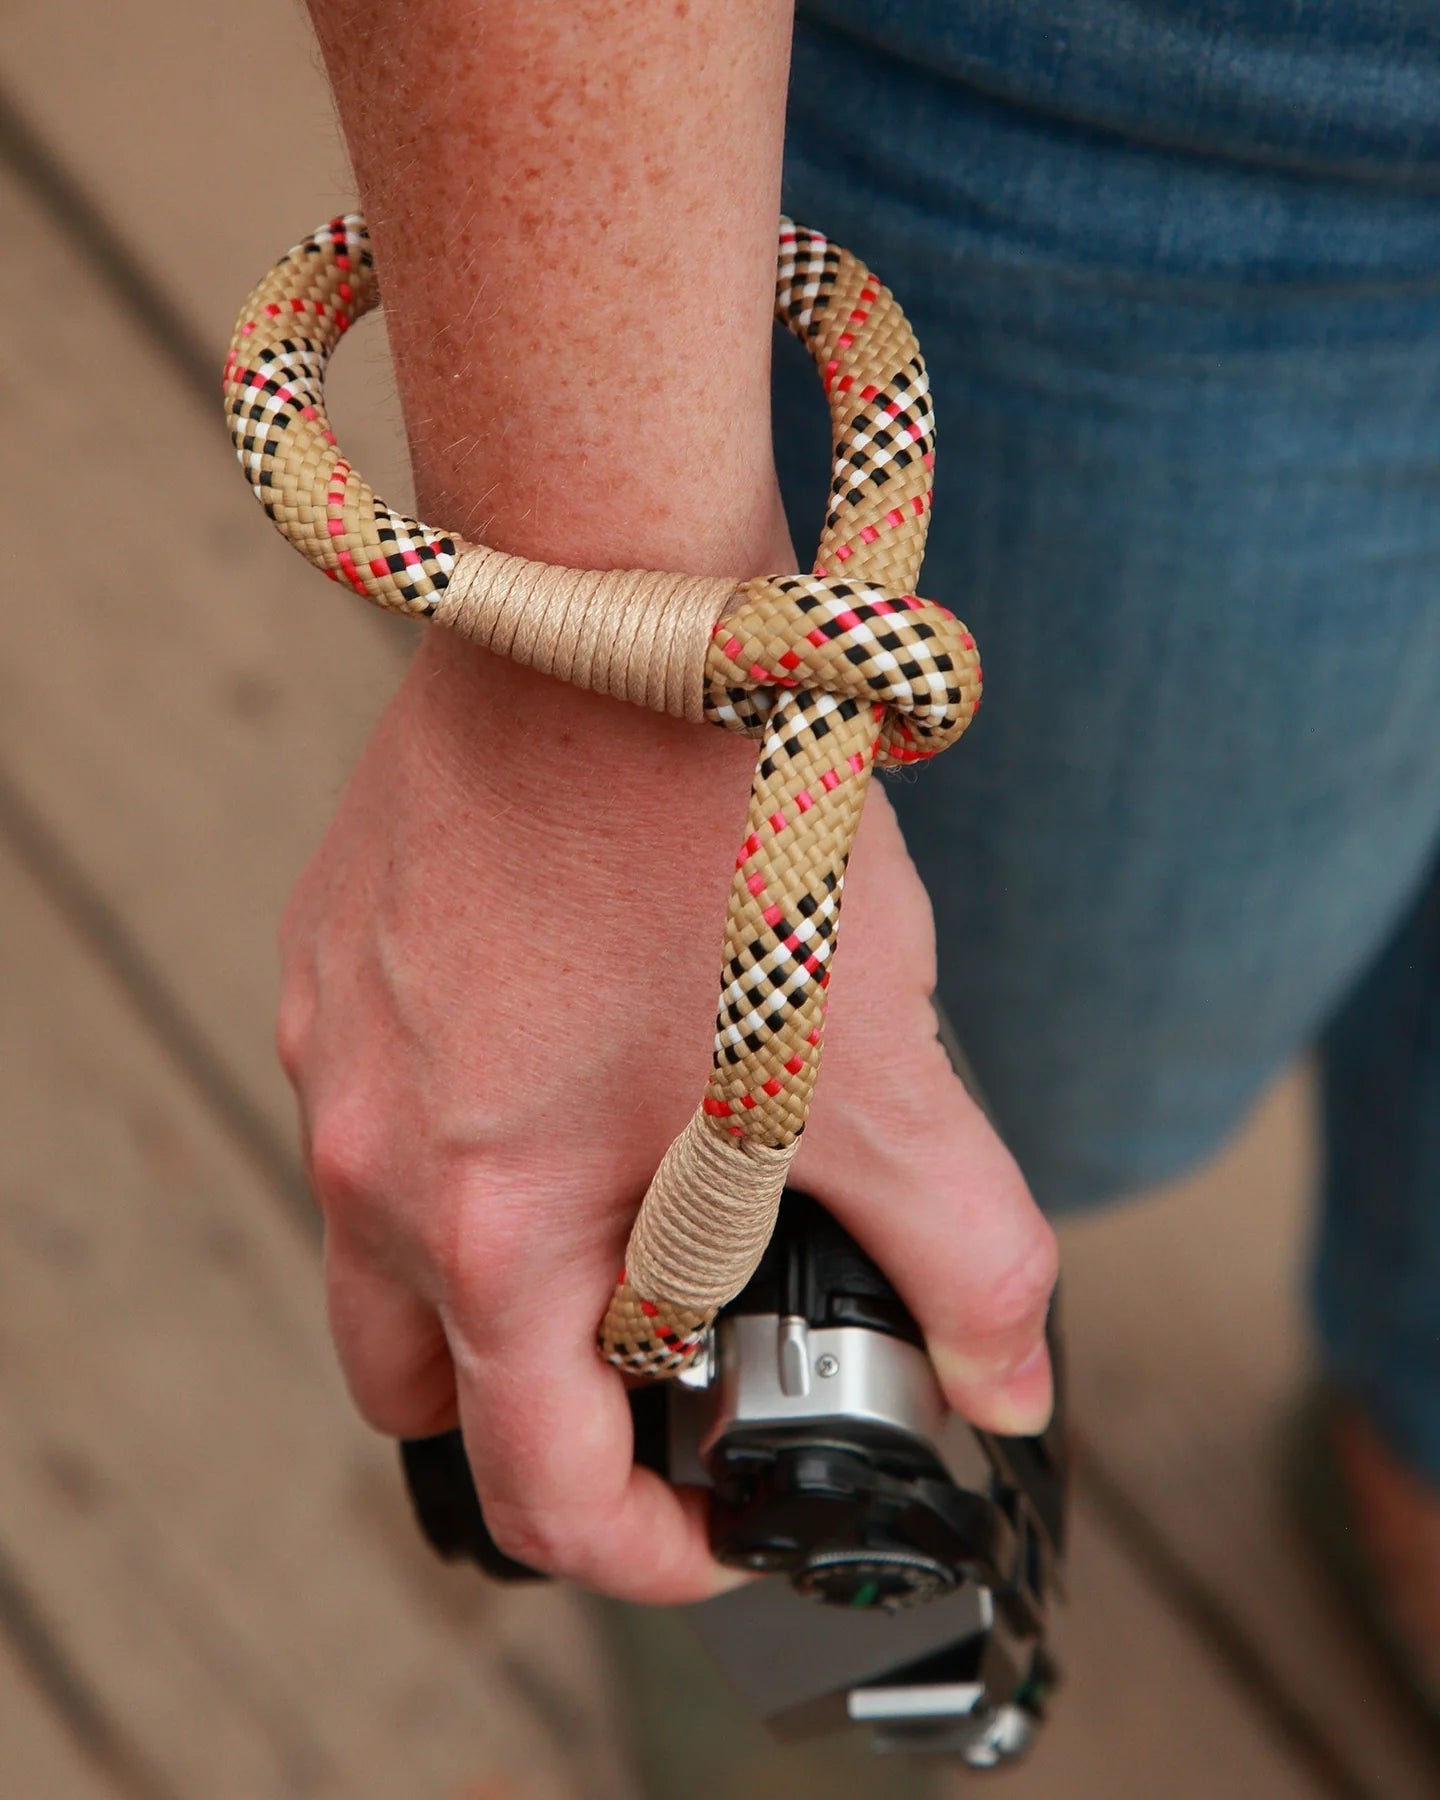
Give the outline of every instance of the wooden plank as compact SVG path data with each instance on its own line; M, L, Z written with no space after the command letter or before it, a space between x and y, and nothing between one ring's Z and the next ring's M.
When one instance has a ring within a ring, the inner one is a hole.
M51 1704L28 1667L4 1637L0 1635L0 1791L19 1796L63 1796L65 1800L115 1800L116 1789L101 1768L85 1754L69 1722Z
M352 1418L329 1352L310 1245L278 1211L98 966L8 854L0 854L0 915L6 922L0 1038L0 1193L0 1543L86 1682L169 1793L249 1800L264 1793L344 1797L453 1792L489 1780L497 1793L570 1799L627 1792L607 1720L613 1710L577 1603L560 1590L500 1590L462 1579L445 1582L446 1605L432 1604L429 1566L406 1515L392 1452Z
M113 309L83 263L12 182L0 180L0 223L11 251L0 262L0 311L22 331L25 351L6 367L7 416L30 422L0 440L3 515L11 542L64 543L62 575L52 549L18 570L0 656L0 757L31 805L86 862L153 967L194 1008L197 1022L233 1059L259 1107L291 1133L291 1105L271 1049L273 935L284 896L318 834L356 751L397 676L410 637L401 623L376 619L307 570L260 518L210 409L189 394ZM142 527L141 504L155 506L156 520Z
M1318 1796L1326 1791L1268 1734L1254 1730L1254 1716L1237 1686L1217 1680L1209 1652L1164 1607L1107 1522L1100 1520L1082 1496L1076 1510L1071 1613L1063 1642L1069 1684L1032 1759L1005 1781L1006 1800L1084 1800L1108 1796L1181 1800L1217 1800L1221 1796ZM975 1788L962 1777L953 1783L953 1800L970 1800Z
M18 618L18 633L0 647L0 755L88 871L111 893L117 918L169 977L269 1119L284 1122L288 1106L268 1051L268 925L393 669L385 643L258 529L239 483L213 480L202 462L203 419L193 432L197 461L175 456L160 425L141 424L134 456L169 456L169 511L196 523L202 546L169 543L146 571L168 624L143 616L129 582L113 578L113 551L77 544L90 617ZM332 148L305 150L295 121L317 116L293 95L323 93L289 9L267 0L245 11L246 39L267 44L279 69L272 80L247 87L247 115L196 123L193 98L234 50L225 34L237 25L151 0L122 20L92 20L75 0L19 0L0 20L0 76L31 92L63 55L67 79L45 127L209 330L223 330L236 294L272 252L276 183L250 183L244 146L266 133L291 196L311 192L321 213L345 195ZM1371 1765L1390 1726L1373 1683L1332 1626L1305 1642L1308 1681L1330 1694L1328 1709L1358 1765ZM1131 1355L1152 1365L1169 1322L1155 1310L1127 1337L1128 1289L1097 1272L1083 1334L1106 1378ZM1211 1540L1194 1545L1193 1567L1214 1592L1272 1593L1276 1567L1298 1567L1287 1540L1260 1521L1241 1561ZM1193 1542L1167 1512L1176 1497L1138 1454L1116 1463L1162 1533L1182 1550ZM53 477L17 453L17 469L0 464L20 516L56 518ZM72 465L106 405L51 393L44 394ZM83 324L42 319L32 400L54 355L86 363ZM217 210L234 223L235 263L176 255L176 243L212 232ZM20 292L23 256L0 270L0 302L37 309L37 282ZM73 267L53 244L41 256L50 282L75 282ZM1193 1395L1177 1389L1166 1419L1170 1438L1185 1430ZM1102 1451L1125 1409L1093 1410ZM1204 1459L1191 1474L1202 1512L1215 1487ZM113 544L124 540L123 508L116 497L104 510ZM1124 1259L1125 1218L1096 1264ZM85 467L105 488L109 443ZM1282 1633L1274 1648L1287 1679L1295 1648ZM144 69L133 67L136 40L159 47ZM148 129L137 147L128 119L143 106ZM156 381L155 365L134 345L126 355ZM101 393L135 386L94 373ZM1096 1408L1095 1387L1081 1371L1086 1412ZM186 96L177 107L158 104L164 86ZM1270 1621L1260 1617L1257 1641L1270 1648ZM157 694L172 711L157 721Z
M133 0L124 8L97 7L88 0L9 0L0 11L0 86L137 249L138 257L174 297L200 335L223 348L243 296L280 252L317 222L353 206L356 195L304 7L293 0L260 0L244 7L188 9L177 0Z
M1002 1777L1005 1800L1215 1800L1223 1794L1289 1800L1327 1793L1256 1724L1236 1689L1219 1679L1205 1649L1156 1603L1154 1593L1107 1527L1082 1500L1075 1517L1073 1605L1063 1638L1068 1683L1031 1758ZM920 1800L971 1800L980 1790L972 1773L951 1776L905 1761L843 1757L835 1744L769 1749L759 1726L740 1706L705 1688L706 1666L678 1620L653 1622L637 1644L633 1632L621 1632L621 1643L631 1666L641 1671L638 1749L649 1794L668 1794L666 1773L687 1764L708 1769L707 1800L786 1800L792 1796L824 1795L827 1800ZM705 1698L681 1710L672 1699L676 1688Z
M213 362L216 391L224 350L245 294L286 248L323 220L355 206L356 192L308 21L298 0L264 0L238 7L188 8L176 0L135 0L123 7L96 6L89 0L9 0L0 10L0 95L132 248L139 270L154 279ZM351 457L386 497L408 508L412 484L383 327L373 320L354 332L326 381L332 410Z
M1203 1585L1230 1623L1278 1676L1315 1732L1335 1747L1361 1791L1383 1800L1431 1800L1440 1789L1434 1751L1338 1608L1297 1533L1284 1492L1286 1432L1312 1363L1302 1311L1314 1170L1312 1096L1306 1076L1297 1071L1274 1090L1236 1143L1210 1168L1137 1206L1066 1227L1063 1240L1077 1410L1107 1477L1141 1505L1185 1575Z

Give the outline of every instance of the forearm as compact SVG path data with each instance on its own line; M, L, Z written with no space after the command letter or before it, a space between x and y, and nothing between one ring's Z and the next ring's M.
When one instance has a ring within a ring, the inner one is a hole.
M312 0L312 10L373 235L422 512L449 527L520 554L584 566L655 566L711 573L758 573L774 554L779 516L770 445L768 380L774 252L791 13L787 0L587 0L543 6L532 0Z
M356 1402L381 1430L416 1437L461 1422L487 1524L509 1555L629 1599L698 1600L716 1589L700 1497L635 1468L622 1385L595 1355L594 1334L640 1197L704 1083L716 1005L715 958L755 754L751 743L551 682L434 630L378 729L287 913L279 1046L303 1105L310 1172L326 1218L329 1314ZM788 546L771 460L768 373L789 5L772 0L311 0L371 224L424 517L500 548L549 561L743 575L781 568ZM925 897L887 809L873 795L846 875L847 945L826 1026L828 1076L799 1177L887 1270L920 1324L952 1403L994 1431L1038 1430L1050 1390L1040 1342L1054 1249L1014 1167L950 1074L932 1033L934 949Z

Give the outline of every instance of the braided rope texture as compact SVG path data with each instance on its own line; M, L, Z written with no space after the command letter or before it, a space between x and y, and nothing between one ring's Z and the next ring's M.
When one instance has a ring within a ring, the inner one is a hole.
M919 762L951 744L980 705L981 672L973 638L945 608L914 596L932 501L934 423L924 359L898 303L861 262L817 233L781 219L774 316L810 349L829 401L834 451L827 516L813 572L739 581L709 641L704 668L705 718L760 740L755 779L729 900L711 1076L700 1109L672 1148L641 1210L626 1265L684 1225L706 1268L693 1282L686 1267L669 1277L669 1292L639 1292L623 1270L599 1331L601 1352L636 1374L672 1375L692 1359L720 1303L745 1285L769 1237L789 1161L799 1143L820 1061L826 997L849 852L873 767ZM271 520L294 546L330 577L385 608L417 617L436 614L466 543L391 510L344 459L326 420L322 381L329 356L350 325L380 301L365 221L354 213L333 220L291 250L249 297L230 346L223 381L227 419L242 468ZM745 1221L727 1221L723 1191L676 1208L673 1186L692 1178L698 1154L708 1168L761 1166L762 1197Z

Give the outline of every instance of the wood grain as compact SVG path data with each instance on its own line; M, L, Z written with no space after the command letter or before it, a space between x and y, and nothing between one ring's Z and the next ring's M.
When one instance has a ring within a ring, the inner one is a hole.
M1198 1583L1246 1649L1264 1663L1310 1731L1330 1748L1359 1792L1384 1800L1431 1800L1440 1790L1435 1751L1336 1605L1295 1528L1285 1492L1287 1433L1313 1360L1303 1310L1314 1159L1313 1096L1305 1073L1297 1070L1274 1089L1236 1142L1209 1168L1137 1205L1069 1226L1061 1233L1078 1416L1107 1478L1141 1508L1186 1580Z
M5 1638L0 1635L0 1791L28 1796L63 1796L65 1800L114 1800L113 1770L105 1759L88 1754L74 1720L56 1708L26 1663Z
M1220 1796L1292 1800L1327 1793L1252 1717L1240 1692L1218 1677L1210 1656L1162 1606L1109 1527L1082 1500L1075 1514L1071 1617L1064 1621L1067 1686L1030 1760L996 1779L1007 1800L1212 1800ZM932 1792L920 1770L896 1759L841 1758L829 1747L767 1748L759 1725L735 1702L725 1703L680 1621L654 1621L640 1640L632 1630L618 1634L630 1667L643 1673L632 1685L639 1698L638 1752L649 1795L667 1794L666 1773L687 1756L709 1771L708 1800L793 1800L797 1794L835 1800L915 1800ZM973 1774L937 1778L935 1800L962 1800L985 1787ZM677 1689L697 1696L684 1710L673 1703Z
M0 1535L27 1591L142 1763L158 1772L176 1796L447 1794L486 1773L515 1794L571 1799L624 1791L607 1721L613 1710L577 1604L560 1590L489 1590L476 1579L447 1584L447 1606L432 1603L428 1569L405 1510L391 1452L353 1419L330 1356L311 1247L274 1206L92 957L56 917L41 889L0 853L0 917L5 918L5 1006L0 1012L0 1293Z
M63 586L25 587L39 571L15 564L0 661L0 751L11 781L50 831L80 859L158 981L182 998L197 1028L226 1055L257 1105L291 1137L291 1104L271 1048L275 927L285 895L320 830L354 755L401 670L410 640L406 627L363 610L305 567L258 515L219 422L219 408L190 395L110 304L77 252L51 232L35 205L10 182L0 183L0 225L10 252L0 262L0 311L22 331L26 354L6 363L0 473L11 545L58 532L66 545ZM140 531L136 503L157 489L174 531Z
M289 1105L269 1051L271 932L280 903L404 654L398 640L309 573L260 525L210 412L125 323L84 261L13 187L0 190L0 302L26 351L3 370L0 474L12 544L28 533L63 534L71 576L61 591L36 592L20 566L0 648L0 770L100 912L115 958L133 951L280 1143L288 1136ZM1371 1795L1400 1800L1438 1791L1431 1765L1329 1608L1274 1498L1278 1423L1304 1362L1293 1280L1303 1225L1303 1122L1292 1090L1222 1169L1161 1202L1066 1231L1079 1410L1099 1461L1178 1568L1258 1653L1285 1692ZM43 133L202 335L220 346L241 293L284 241L351 199L322 84L297 11L278 0L218 12L157 0L106 10L79 0L14 0L0 15L0 76L18 96L46 94ZM1087 1677L1106 1671L1098 1706L1118 1776L1105 1792L1140 1795L1124 1745L1158 1718L1175 1737L1169 1780L1211 1769L1201 1745L1216 1734L1246 1744L1247 1772L1224 1775L1232 1793L1261 1793L1257 1717L1211 1655L1165 1618L1165 1581L1135 1572L1111 1522L1094 1529L1105 1568L1128 1570L1136 1599L1120 1625L1110 1578L1095 1578L1072 1643ZM364 397L384 356L373 344L337 364L337 416L367 468L403 495L403 454L391 400ZM160 467L174 536L138 538L132 516L136 469ZM231 71L259 54L266 79L246 82L247 107L224 106Z

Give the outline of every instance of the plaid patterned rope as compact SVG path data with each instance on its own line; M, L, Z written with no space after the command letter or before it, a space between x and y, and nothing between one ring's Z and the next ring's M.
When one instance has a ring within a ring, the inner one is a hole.
M934 424L923 357L895 298L859 261L818 234L781 219L774 315L811 350L830 405L834 458L826 521L813 572L714 584L643 572L575 572L506 557L391 510L344 459L326 420L322 383L329 356L349 326L380 301L364 219L339 216L290 251L245 302L222 378L227 419L240 463L261 505L289 542L330 577L389 610L437 619L507 654L582 685L717 724L759 740L756 773L730 894L711 1075L700 1107L667 1153L637 1215L620 1278L599 1330L601 1354L627 1371L674 1374L692 1358L719 1306L743 1288L767 1242L819 1069L825 1004L848 856L873 767L922 761L959 738L979 705L981 678L974 640L946 609L914 595L931 508ZM562 623L530 629L547 609Z

